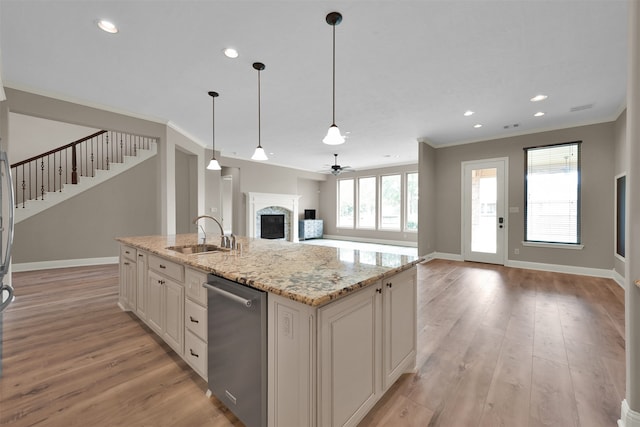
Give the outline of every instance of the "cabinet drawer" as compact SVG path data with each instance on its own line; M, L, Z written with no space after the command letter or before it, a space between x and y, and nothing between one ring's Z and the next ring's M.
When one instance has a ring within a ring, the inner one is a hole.
M203 283L207 282L207 277L206 273L188 268L187 268L185 272L185 280L186 296L197 302L201 305L207 307L207 290L203 287Z
M120 252L121 257L129 259L135 261L136 259L137 250L134 248L130 246L125 245L121 245Z
M148 262L149 268L166 276L172 278L177 281L183 283L184 281L184 267L178 264L161 258L153 255L149 255Z
M192 332L204 341L207 341L207 309L187 299L185 302L185 326Z
M203 379L207 380L207 344L189 331L187 330L185 334L185 349L184 358Z

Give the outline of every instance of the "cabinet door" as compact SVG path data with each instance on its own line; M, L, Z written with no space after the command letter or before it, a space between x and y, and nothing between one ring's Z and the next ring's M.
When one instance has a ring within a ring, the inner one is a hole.
M147 324L160 335L162 335L164 325L163 318L163 294L164 284L166 279L152 271L149 271L147 278Z
M383 287L384 329L384 389L388 389L411 364L415 365L416 345L416 269L412 268L382 281Z
M164 312L165 316L164 323L163 338L179 355L183 355L184 351L184 288L185 287L167 278L164 287Z
M137 255L137 278L136 285L137 283L136 302L136 313L142 320L146 319L147 295L147 254L138 250Z
M121 258L120 267L120 284L119 295L122 308L126 310L135 309L135 300L136 302L135 294L136 290L135 283L137 279L136 274L136 266L134 262L127 258Z
M319 384L318 402L319 406L318 425L325 426L343 426L356 425L373 406L377 400L381 391L381 305L381 289L379 285L375 285L333 303L319 310L319 361L320 367L318 380Z

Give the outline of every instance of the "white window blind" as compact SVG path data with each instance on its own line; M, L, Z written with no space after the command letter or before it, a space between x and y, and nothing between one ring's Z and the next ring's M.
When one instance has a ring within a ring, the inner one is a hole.
M574 244L580 244L580 142L571 143L525 149L526 174L525 241L540 242Z

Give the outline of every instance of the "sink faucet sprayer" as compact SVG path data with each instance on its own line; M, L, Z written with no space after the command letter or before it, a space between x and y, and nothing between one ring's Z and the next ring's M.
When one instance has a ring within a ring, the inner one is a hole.
M231 238L225 235L223 228L220 222L215 218L211 216L207 215L200 215L193 220L193 224L197 224L198 220L202 218L208 218L214 221L218 225L220 229L221 239L221 244L220 242L221 247L232 248L235 244L235 237L232 233ZM203 244L206 244L206 232L203 240ZM203 231L204 234L204 228L200 226Z

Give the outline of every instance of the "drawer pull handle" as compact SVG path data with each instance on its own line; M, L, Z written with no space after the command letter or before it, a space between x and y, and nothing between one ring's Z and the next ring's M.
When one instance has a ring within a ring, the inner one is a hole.
M124 262L124 265L129 265L129 262Z
M162 269L166 269L166 266L161 264L158 266Z
M196 353L191 349L190 348L190 352L191 356L198 357L200 356Z
M388 283L385 285L389 288L392 288L392 283Z
M378 288L377 290L376 288L376 292L380 294L382 293L382 289Z
M194 323L199 323L199 321L198 320L193 318L192 316L188 316L190 317L190 321Z
M143 254L138 254L139 257L143 257Z
M160 284L164 284L166 282L163 280L158 280L159 285Z

